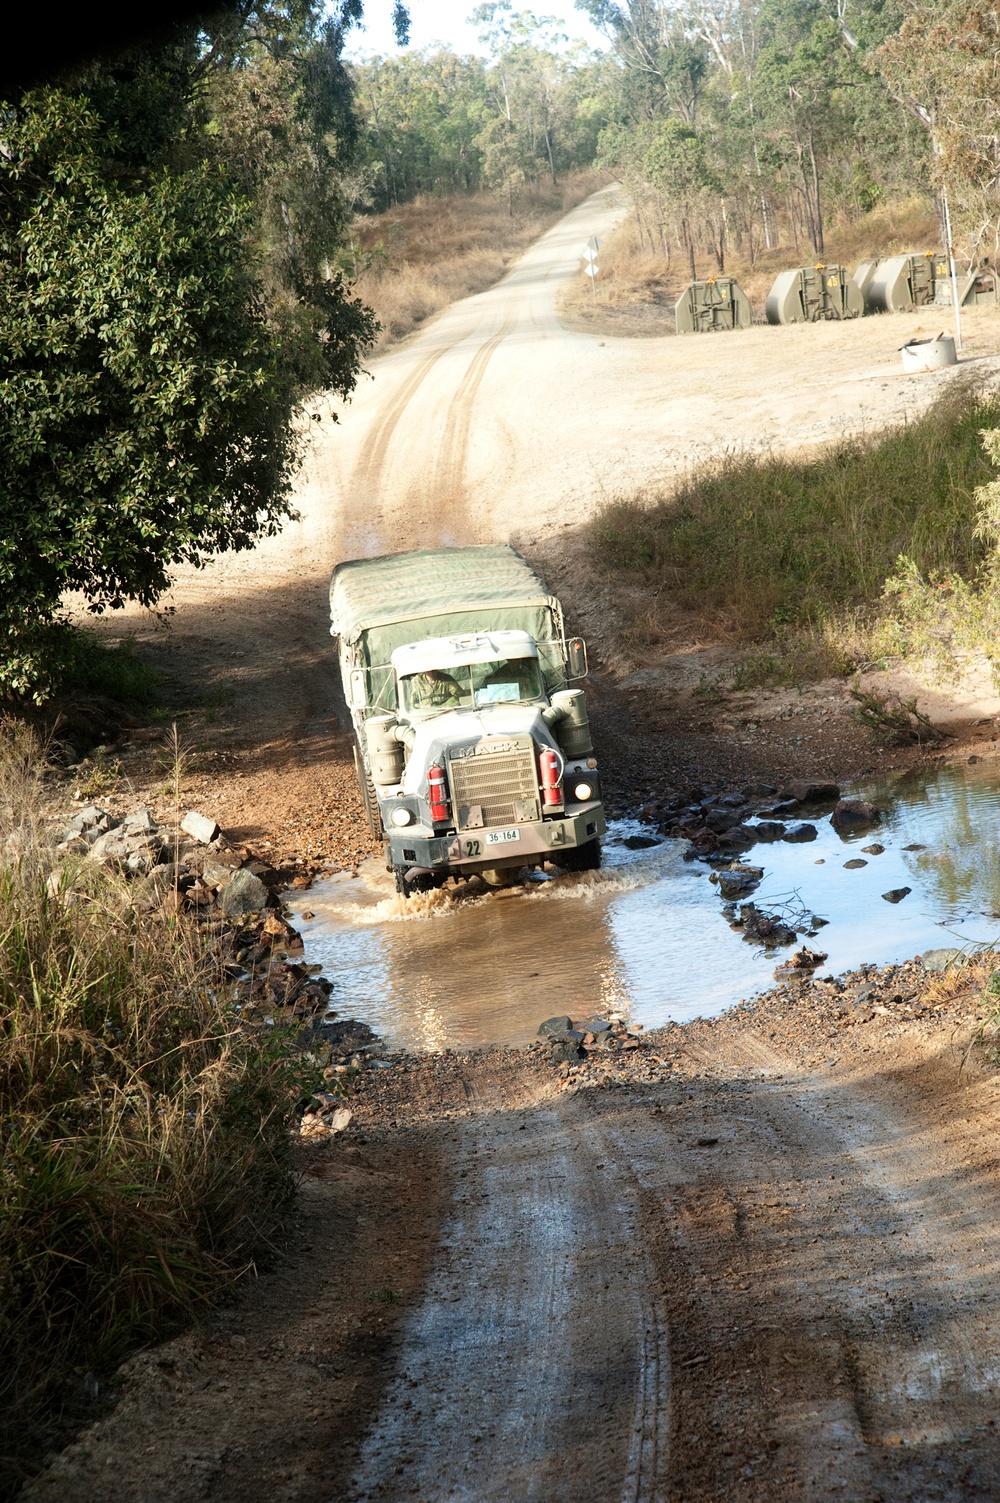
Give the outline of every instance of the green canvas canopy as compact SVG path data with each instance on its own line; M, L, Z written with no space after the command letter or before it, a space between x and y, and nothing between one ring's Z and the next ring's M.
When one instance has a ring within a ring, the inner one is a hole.
M335 568L330 589L332 632L353 650L357 665L367 671L369 707L392 709L391 653L398 647L417 640L515 628L529 632L539 645L539 654L549 691L565 686L562 608L550 593L521 556L507 544L475 547L425 550L346 562Z

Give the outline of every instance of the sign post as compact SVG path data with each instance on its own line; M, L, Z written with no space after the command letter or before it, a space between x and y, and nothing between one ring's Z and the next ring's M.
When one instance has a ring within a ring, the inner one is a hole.
M599 241L595 235L588 242L583 253L585 262L584 273L590 277L593 297L596 302L596 279L599 273L599 262L598 258L599 248Z
M963 350L957 276L952 239L950 215L947 191L943 189L943 203L945 219L952 299L956 334L956 346L959 353Z

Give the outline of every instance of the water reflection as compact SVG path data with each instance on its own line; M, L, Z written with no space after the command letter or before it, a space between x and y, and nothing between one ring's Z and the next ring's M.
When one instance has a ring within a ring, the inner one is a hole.
M477 896L456 888L401 900L377 861L368 863L357 879L341 876L318 885L296 906L314 911L315 919L301 922L309 960L322 962L335 986L332 1002L339 1014L362 1017L395 1043L426 1049L529 1040L543 1017L564 1012L580 1018L595 1010L621 1012L648 1026L716 1013L771 983L778 956L753 949L729 926L704 863L683 861L684 843L667 841L652 849L632 851L622 842L640 827L626 820L611 827L604 870ZM854 790L886 811L877 830L840 837L826 819L817 819L818 839L808 844L760 844L746 859L766 870L754 901L764 907L812 911L829 921L811 945L829 954L820 974L911 957L935 946L994 939L1000 925L1000 786L995 771L976 765L869 784ZM906 900L893 907L881 895L900 886L913 888ZM884 853L866 855L861 848L878 841ZM844 869L850 857L867 862L857 870Z

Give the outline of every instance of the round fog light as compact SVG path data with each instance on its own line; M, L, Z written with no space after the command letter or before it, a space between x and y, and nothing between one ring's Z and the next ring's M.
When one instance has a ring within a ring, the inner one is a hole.
M413 819L412 812L407 808L401 807L393 810L390 817L393 825L401 828L410 824Z
M580 782L574 786L574 795L577 800L582 802L590 799L593 794L592 786L586 782Z

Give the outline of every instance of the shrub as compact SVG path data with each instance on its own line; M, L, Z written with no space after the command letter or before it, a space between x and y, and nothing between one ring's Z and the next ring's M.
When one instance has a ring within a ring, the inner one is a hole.
M0 1342L5 1358L0 1379L0 1488L12 1488L59 1433L53 1415L73 1401L86 1374L105 1379L134 1345L161 1335L236 1279L271 1244L293 1190L288 1129L296 1084L280 1039L266 1043L243 1025L230 1004L219 943L187 922L155 911L140 913L134 890L99 868L54 867L39 815L41 767L36 740L24 726L0 726L0 1133Z

